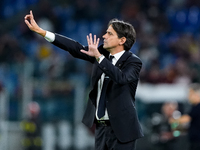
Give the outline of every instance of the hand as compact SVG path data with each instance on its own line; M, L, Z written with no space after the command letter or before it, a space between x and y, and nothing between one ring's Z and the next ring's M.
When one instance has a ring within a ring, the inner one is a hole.
M46 34L46 31L40 28L34 19L34 17L32 11L30 11L30 14L26 15L25 18L25 22L27 26L28 26L30 30L35 32L43 36L43 38Z
M178 121L172 117L171 116L168 120L168 121L170 124L175 123Z
M87 34L88 49L88 51L82 50L81 51L81 52L93 57L97 58L96 59L100 57L101 55L98 50L97 47L98 49L99 39L100 38L96 39L96 35L94 35L94 42L92 36L92 35L90 32L89 37Z

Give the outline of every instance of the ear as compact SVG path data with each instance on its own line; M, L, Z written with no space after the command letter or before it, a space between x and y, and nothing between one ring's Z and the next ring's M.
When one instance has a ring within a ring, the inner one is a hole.
M127 38L124 37L120 38L120 42L119 45L123 45L126 41L126 39Z

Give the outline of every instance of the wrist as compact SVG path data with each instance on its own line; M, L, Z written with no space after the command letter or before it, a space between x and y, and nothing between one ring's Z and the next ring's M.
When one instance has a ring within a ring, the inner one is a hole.
M98 62L101 61L99 60L103 57L102 53L100 56L96 57L95 57Z
M46 33L46 31L41 28L39 28L39 30L37 32L38 34L44 37L45 37Z
M94 56L97 60L102 54L98 52L98 53Z

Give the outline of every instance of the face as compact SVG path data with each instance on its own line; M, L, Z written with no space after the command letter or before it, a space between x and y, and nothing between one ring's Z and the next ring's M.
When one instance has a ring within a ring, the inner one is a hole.
M110 52L114 51L117 47L121 46L123 43L121 44L122 41L120 37L119 39L118 36L116 32L113 28L112 25L110 25L107 30L105 35L103 35L104 41L104 46L103 44L104 49L108 50Z
M165 116L168 117L172 117L174 111L177 110L177 105L174 103L165 103L162 107L162 111Z
M195 104L199 102L200 100L200 95L196 92L194 90L190 89L189 92L189 96L188 97L189 101L191 104Z

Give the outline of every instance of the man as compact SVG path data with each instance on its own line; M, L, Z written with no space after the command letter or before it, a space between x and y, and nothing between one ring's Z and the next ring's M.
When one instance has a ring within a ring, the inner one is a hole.
M190 150L200 150L200 84L198 83L194 83L190 85L188 98L190 103L191 103L192 107L189 113L187 114L182 115L181 117L177 119L173 119L173 118L169 121L172 123L176 123L180 125L187 124L189 123L189 127L188 131L190 146Z
M40 107L38 103L36 102L30 102L28 105L29 117L22 121L20 125L24 133L24 137L22 141L22 144L24 148L24 150L41 150L42 148L41 130L41 124L39 119Z
M172 127L171 129L171 124L169 123L169 119L174 116L173 115L175 111L178 111L178 103L176 102L166 102L162 104L161 109L161 113L154 113L152 117L152 129L153 133L151 134L152 138L153 139L154 139L153 143L155 144L155 149L170 150L177 150L177 139L174 137ZM157 120L159 121L155 121L156 120ZM159 138L154 138L157 137ZM159 117L159 120L158 119Z
M89 98L84 116L82 121L86 126L91 127L94 123L96 124L95 137L95 150L135 150L136 139L143 137L143 134L138 119L135 106L135 94L139 78L139 74L142 64L141 60L135 55L129 51L136 39L136 34L132 25L128 23L114 19L110 21L105 35L103 35L104 40L104 44L98 47L99 39L94 34L94 40L91 33L87 38L88 46L84 46L73 40L58 34L51 33L40 28L35 21L31 10L29 14L25 16L25 22L29 28L31 30L39 34L56 46L69 52L73 57L85 60L91 62L93 65L91 81L92 89L89 94ZM114 57L111 61L107 59Z

